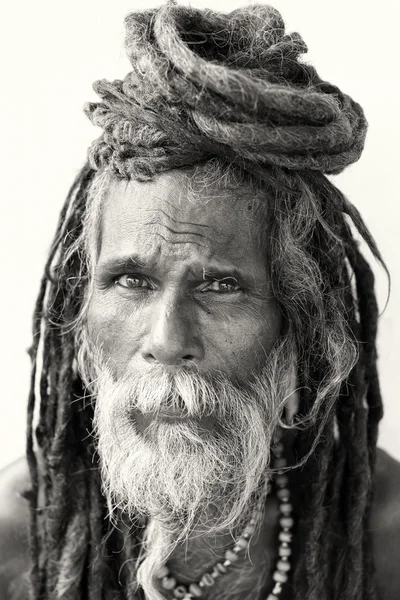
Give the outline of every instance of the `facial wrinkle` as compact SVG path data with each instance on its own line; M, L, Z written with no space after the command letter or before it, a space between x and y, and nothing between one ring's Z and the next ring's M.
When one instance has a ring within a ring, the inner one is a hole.
M193 225L197 227L202 227L208 229L214 230L214 228L210 225L192 222L190 221L179 221L181 220L173 218L171 215L161 208L160 207L157 211L163 213L167 218L177 223L181 223L187 225ZM167 201L163 201L166 203L176 210L176 208L170 203ZM142 209L149 212L153 212L155 210L153 209Z
M179 231L170 227L163 223L161 223L154 221L155 222L150 222L147 224L152 225L160 225L165 228L170 232L177 235L184 234L197 236L201 237L205 239L210 239L206 235L196 232L189 230L185 230Z
M234 236L225 234L211 225L189 221L181 220L171 215L162 208L155 209L142 209L147 212L151 212L155 213L155 219L151 221L147 221L148 224L157 225L161 225L169 229L175 233L188 233L209 239L211 241L220 245L229 244L232 240ZM195 231L200 228L202 231ZM167 224L169 220L172 224ZM210 235L206 236L208 232Z
M187 221L179 221L179 219L176 219L171 215L165 211L161 208L157 209L166 215L170 219L179 223L180 222L184 223L188 225L194 225L197 227L201 227L209 229L216 233L219 237L223 236L224 237L221 231L216 231L213 225L208 224L204 224ZM161 200L166 204L171 207L172 211L173 212L177 212L177 207L166 199ZM202 210L206 210L206 206L205 205L202 209Z
M203 248L210 248L216 244L221 245L221 242L211 238L203 233L186 229L182 230L177 230L174 226L173 227L158 219L147 221L145 226L151 228L151 234L160 238L169 244L175 245L178 244L193 244Z
M207 244L202 244L193 240L174 240L164 237L161 233L157 232L154 234L159 237L163 240L168 244L174 245L187 244L191 244L196 245L200 247L207 248Z

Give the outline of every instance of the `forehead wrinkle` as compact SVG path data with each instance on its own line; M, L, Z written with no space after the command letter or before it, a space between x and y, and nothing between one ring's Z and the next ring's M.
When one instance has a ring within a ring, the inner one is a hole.
M159 232L155 232L154 234L159 237L167 243L169 244L176 245L189 244L193 244L203 248L207 248L207 245L193 240L174 240L168 239L165 237Z
M187 230L178 231L172 228L165 224L158 221L149 221L145 223L145 226L157 226L157 228L163 228L165 229L174 236L192 236L201 238L206 241L210 241L214 244L221 246L228 245L234 239L234 235L228 236L224 236L227 238L221 241L216 237L207 236L201 233ZM155 235L160 234L159 229L152 229L152 231ZM171 238L165 241L168 241L171 243L175 243L175 240ZM184 242L176 242L179 243L190 243L190 238ZM205 246L204 244L201 245Z
M229 244L234 237L234 234L229 234L217 229L211 225L196 223L188 221L180 220L171 216L164 210L160 208L153 208L151 209L139 209L139 212L143 211L149 213L153 213L157 217L155 220L147 221L141 221L146 225L159 225L165 228L172 233L194 235L208 239L220 245ZM186 227L190 226L196 228L203 228L204 233L188 230L176 230L163 222L163 217L165 217L179 227L179 226ZM206 233L213 234L207 236Z
M198 236L205 239L210 239L205 235L197 232L182 230L184 231L179 231L175 230L163 223L159 223L158 221L150 221L145 225L157 225L166 229L171 233L173 234L182 235L189 235Z
M182 221L173 217L164 210L161 208L154 208L150 209L139 209L148 212L158 211L162 213L168 218L173 221L177 223L181 223L187 225L193 225L197 227L201 227L214 230L214 229L215 228L210 225L198 223L196 223L189 221ZM157 199L169 205L174 211L177 208L173 206L173 204L161 198L156 196L156 200Z
M247 246L243 247L239 244L235 243L235 238L233 235L230 244L225 244L217 241L213 244L201 243L201 240L171 240L169 236L165 237L160 231L152 231L153 235L152 239L146 236L146 246L149 248L157 247L159 256L166 258L168 254L167 250L184 246L185 244L197 246L202 249L202 256L201 260L207 261L201 268L210 261L216 262L216 266L223 264L229 263L231 268L239 267L238 260L243 267L243 261L246 262L249 253ZM159 239L157 242L157 237L167 243L166 248ZM195 257L194 261L199 264L199 258Z
M197 194L195 202L182 202L185 198L185 185L179 187L167 185L168 181L160 180L160 187L139 185L137 190L133 187L125 199L125 192L130 184L124 180L121 188L115 187L113 194L117 196L118 209L113 222L115 234L119 238L124 235L127 243L142 231L147 239L146 244L151 243L151 237L161 228L159 242L164 241L173 247L171 236L191 235L186 230L192 227L196 230L191 233L193 242L197 241L197 245L220 259L228 258L242 261L254 255L254 243L257 233L253 231L257 226L257 219L245 209L247 205L243 203L242 210L236 210L240 198L224 198L223 206L217 201L212 203L204 202L201 194ZM190 241L183 239L176 247L184 248ZM188 217L187 221L178 219L182 215ZM164 197L161 187L170 198ZM150 195L150 208L148 202L147 190ZM154 200L159 206L151 207ZM111 203L107 202L107 207L112 207ZM204 222L196 223L197 218ZM216 212L214 216L213 206ZM137 227L133 227L136 221Z

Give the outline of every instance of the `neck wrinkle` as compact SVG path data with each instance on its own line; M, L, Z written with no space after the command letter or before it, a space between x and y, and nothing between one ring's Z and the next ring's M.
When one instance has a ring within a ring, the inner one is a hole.
M253 592L253 599L256 584L262 589L272 572L277 555L278 542L277 538L279 511L276 496L267 496L263 521L250 542L248 551L240 556L239 561L231 566L226 574L222 575L210 590L212 596L223 597L229 588L230 591L227 597L233 600L238 595L239 600L244 600L245 594ZM224 560L224 554L226 550L232 548L234 540L231 534L227 532L221 534L210 536L191 535L187 541L179 545L173 552L168 561L168 566L171 572L178 582L186 585L199 581L204 573L210 571L216 563Z

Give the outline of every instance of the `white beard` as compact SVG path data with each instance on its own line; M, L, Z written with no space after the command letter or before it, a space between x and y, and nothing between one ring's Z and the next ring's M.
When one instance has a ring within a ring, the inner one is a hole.
M150 518L143 558L137 573L137 580L150 600L162 600L156 584L157 572L179 542L185 541L193 530L207 534L237 530L248 521L257 500L263 492L270 477L270 450L290 387L293 361L292 344L284 339L270 354L266 365L260 374L254 376L242 388L220 374L211 378L186 370L170 374L158 366L144 373L129 374L116 382L97 350L87 348L81 355L90 356L92 373L95 377L95 402L94 428L101 465L103 488L112 516L118 508L134 520L141 516ZM133 416L139 412L149 416L168 408L177 408L188 416L187 420L171 422L154 418L144 434L137 430ZM214 417L213 426L205 429L200 421L206 417Z

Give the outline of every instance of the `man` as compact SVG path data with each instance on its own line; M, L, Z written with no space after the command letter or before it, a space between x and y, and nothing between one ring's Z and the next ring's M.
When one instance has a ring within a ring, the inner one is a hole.
M96 83L102 102L87 104L86 113L104 132L89 150L89 161L78 175L63 209L41 287L34 318L32 387L28 407L27 460L13 465L2 474L2 598L30 597L35 599L198 598L311 600L397 598L400 587L399 572L400 516L398 508L400 465L375 446L382 411L375 348L377 313L372 274L352 234L356 228L379 261L381 256L357 211L327 177L359 159L365 141L366 121L361 107L298 58L307 48L298 33L286 34L281 15L269 5L248 7L224 14L169 4L158 9L133 13L126 18L126 46L134 70L122 81Z

